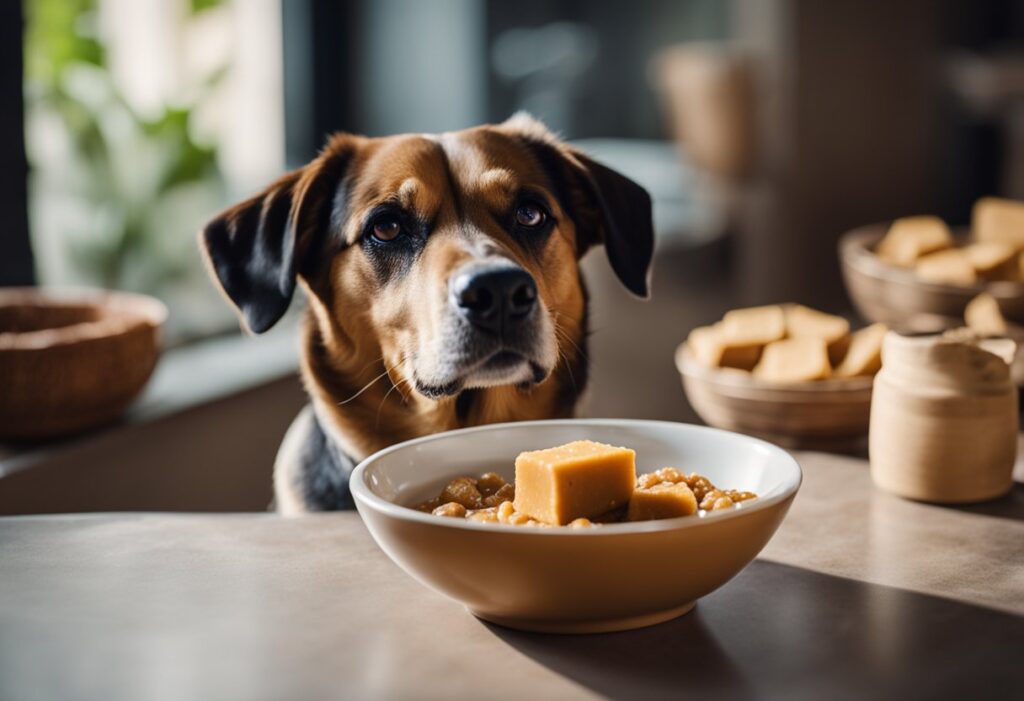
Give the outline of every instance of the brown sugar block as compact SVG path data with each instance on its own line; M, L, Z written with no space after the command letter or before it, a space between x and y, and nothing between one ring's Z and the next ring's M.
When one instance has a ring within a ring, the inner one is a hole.
M779 383L791 383L824 379L831 375L831 365L828 357L827 344L823 339L806 337L782 340L767 345L762 354L761 360L753 372L755 376L763 380Z
M1016 250L1008 244L1003 242L989 241L973 243L960 249L967 258L978 276L987 280L1015 279L1018 267L1018 255Z
M749 371L757 364L763 346L759 344L749 345L735 345L731 346L724 340L720 331L720 324L712 326L695 328L688 337L688 341L691 351L698 361L709 367L730 367Z
M929 282L965 286L974 284L977 279L977 275L967 256L960 249L950 249L927 255L918 260L915 266L915 273L919 279Z
M841 317L824 313L801 305L787 305L784 309L786 324L787 338L802 338L806 337L823 339L828 346L829 358L832 365L839 364L846 352L849 344L850 332L850 325L848 321Z
M1005 336L1007 332L1007 324L995 298L986 293L982 293L971 300L966 307L964 314L964 319L967 327L983 336Z
M882 361L881 352L883 339L888 330L885 324L877 323L857 331L852 335L848 352L834 372L835 376L844 378L864 376L872 376L880 370Z
M521 453L516 460L515 496L513 504L516 511L548 524L565 525L578 518L593 518L626 504L631 498L636 481L635 451L586 440L580 440L553 448Z
M781 306L773 305L733 310L726 313L717 327L723 341L731 347L741 346L762 345L784 338L786 329L784 312Z
M951 247L953 243L952 235L947 225L938 217L927 215L896 219L883 239L876 248L876 253L883 262L903 267L912 267L917 260L924 255Z
M985 197L976 201L972 213L972 234L977 241L1006 243L1016 250L1024 249L1024 202L992 197Z
M631 521L639 521L671 518L692 515L699 509L696 498L689 486L684 482L677 483L661 483L648 488L638 487L633 493L627 512L627 518Z

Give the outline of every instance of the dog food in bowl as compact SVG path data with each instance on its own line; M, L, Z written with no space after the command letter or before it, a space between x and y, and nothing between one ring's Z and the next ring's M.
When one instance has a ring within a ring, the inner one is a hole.
M526 630L559 633L592 633L631 629L668 620L689 611L695 601L721 587L753 559L774 534L800 485L800 470L793 457L778 447L732 433L680 423L610 419L578 419L497 424L430 435L387 448L364 461L353 472L350 484L355 502L371 535L389 557L420 582L464 605L475 615L496 624ZM435 494L455 475L477 475L495 465L508 483L513 481L512 463L524 447L554 446L577 440L582 436L607 444L634 448L642 461L654 465L681 464L699 469L713 483L757 492L758 498L707 517L673 518L584 528L483 526L462 518L441 518L409 507Z
M465 476L452 479L436 497L415 507L437 516L463 518L478 522L541 527L550 526L588 527L604 523L654 520L692 515L730 508L757 497L753 492L719 489L706 477L693 473L688 476L676 468L668 467L635 477L635 451L591 441L575 441L555 448L521 453L516 460L516 484L508 483L498 474L491 472L476 478Z

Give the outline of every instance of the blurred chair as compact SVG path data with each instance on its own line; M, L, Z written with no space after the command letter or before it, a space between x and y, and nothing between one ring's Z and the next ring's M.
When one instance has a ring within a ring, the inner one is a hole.
M664 105L672 132L694 164L716 177L728 182L740 180L751 172L755 159L754 115L754 93L749 58L745 53L726 44L701 42L674 46L658 54L652 62L652 77Z

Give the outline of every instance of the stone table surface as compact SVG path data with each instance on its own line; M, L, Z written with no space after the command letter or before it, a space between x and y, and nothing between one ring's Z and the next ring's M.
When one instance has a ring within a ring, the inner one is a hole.
M385 698L503 699L682 698L1021 698L1024 693L1024 484L1001 500L978 506L951 508L909 502L875 491L862 459L802 452L805 483L780 531L757 560L686 616L651 628L618 634L559 636L516 632L480 622L455 603L417 584L384 556L353 512L283 520L273 515L117 514L0 518L0 699L362 699Z

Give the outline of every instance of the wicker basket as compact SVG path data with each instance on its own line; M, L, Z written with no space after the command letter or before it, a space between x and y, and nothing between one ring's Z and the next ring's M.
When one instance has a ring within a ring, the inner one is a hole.
M143 388L154 368L159 353L159 330L167 311L160 301L141 295L95 291L58 292L28 288L0 288L0 440L31 440L74 433L115 420Z
M914 271L886 265L872 252L887 232L889 224L883 223L863 227L847 233L839 243L839 255L846 288L859 314L868 321L885 323L899 330L913 332L934 332L963 325L963 316L967 303L981 292L987 292L996 299L1004 315L1013 322L1024 323L1024 283L1004 281L982 282L967 286L933 283L916 278ZM966 242L966 231L957 231L958 243Z
M768 440L786 448L850 452L865 448L869 422L873 377L862 377L814 381L784 385L768 383L742 371L725 368L708 368L696 360L685 342L677 348L675 359L688 400L700 417L711 426L739 432Z

